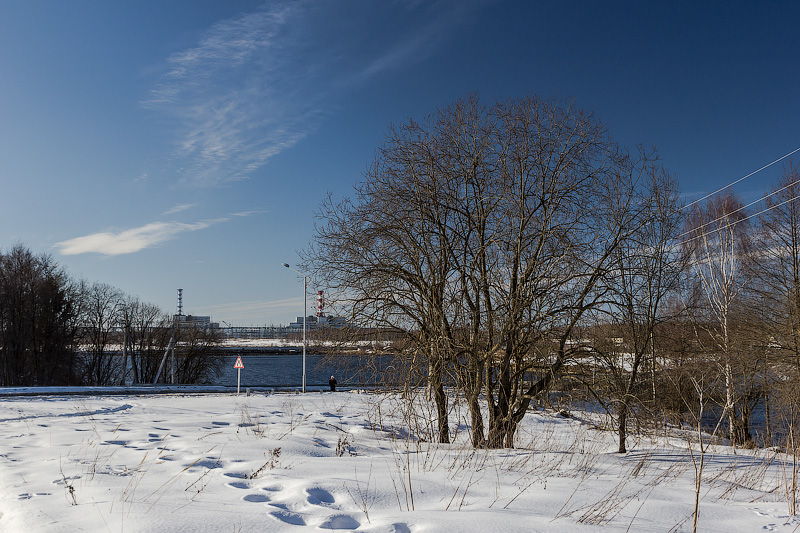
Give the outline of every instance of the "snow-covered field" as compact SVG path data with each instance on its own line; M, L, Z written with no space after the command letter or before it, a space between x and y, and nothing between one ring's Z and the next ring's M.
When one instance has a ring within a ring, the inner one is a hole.
M671 434L632 440L629 454L615 454L614 435L585 420L560 417L551 412L533 412L526 416L514 450L472 450L465 426L460 426L455 445L442 445L416 440L426 419L404 417L398 397L341 392L244 396L213 394L90 397L86 396L4 397L0 402L0 531L15 532L154 532L351 530L379 532L659 531L691 531L695 474L686 439ZM701 494L699 531L796 531L800 521L788 515L784 476L790 470L773 451L743 452L720 446L708 456Z

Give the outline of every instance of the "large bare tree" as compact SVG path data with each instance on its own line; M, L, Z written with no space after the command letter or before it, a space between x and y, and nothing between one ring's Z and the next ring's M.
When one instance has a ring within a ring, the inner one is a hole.
M424 121L391 128L374 161L352 199L325 202L321 208L315 241L304 255L306 265L332 296L348 303L353 324L390 327L407 333L407 355L422 364L412 366L427 378L436 400L440 441L447 442L447 400L442 387L449 375L459 385L470 406L474 446L511 447L517 426L533 399L547 390L575 349L570 339L583 314L605 302L607 291L602 282L618 248L646 222L637 178L655 164L648 156L631 156L612 141L600 122L570 104L531 98L485 106L472 96L446 107ZM488 421L484 421L480 398L484 398Z
M651 163L645 158L632 158L611 140L600 122L570 105L533 98L496 105L490 118L496 126L492 158L486 163L486 172L479 179L467 180L466 197L470 203L462 208L473 238L456 244L462 288L457 305L465 302L470 328L468 370L477 371L483 382L483 388L477 387L478 379L469 380L468 398L483 394L487 402L488 420L485 444L491 447L512 446L516 428L533 400L548 389L578 346L571 342L573 333L585 313L604 303L607 291L601 283L617 249L643 222L641 205L636 202L636 177ZM473 443L478 444L480 437L473 422ZM472 402L473 420L480 416ZM460 126L457 131L471 131Z

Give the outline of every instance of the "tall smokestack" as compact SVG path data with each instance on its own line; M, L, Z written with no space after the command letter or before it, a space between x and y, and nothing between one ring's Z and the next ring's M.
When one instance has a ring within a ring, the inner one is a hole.
M317 308L317 317L324 317L324 301L323 292L322 290L318 290L317 303L318 301Z

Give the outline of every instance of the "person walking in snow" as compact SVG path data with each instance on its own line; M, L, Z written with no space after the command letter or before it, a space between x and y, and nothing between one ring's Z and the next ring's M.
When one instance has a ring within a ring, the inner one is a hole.
M335 388L337 384L337 381L333 375L330 378L329 383L330 387L330 391L335 391Z

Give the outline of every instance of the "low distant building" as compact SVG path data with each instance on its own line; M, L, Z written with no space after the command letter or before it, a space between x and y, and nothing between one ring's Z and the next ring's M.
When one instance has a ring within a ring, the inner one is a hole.
M190 327L200 329L219 329L219 323L211 322L211 316L189 315L176 314L172 316L176 324L183 327Z
M278 339L287 337L290 332L286 326L279 325L261 326L229 326L220 328L224 336L228 338L249 339Z
M306 327L308 331L327 328L336 329L340 329L348 326L347 322L344 318L340 317L318 316L310 315L306 319ZM296 318L296 321L289 324L288 329L293 332L302 332L304 325L302 316Z

